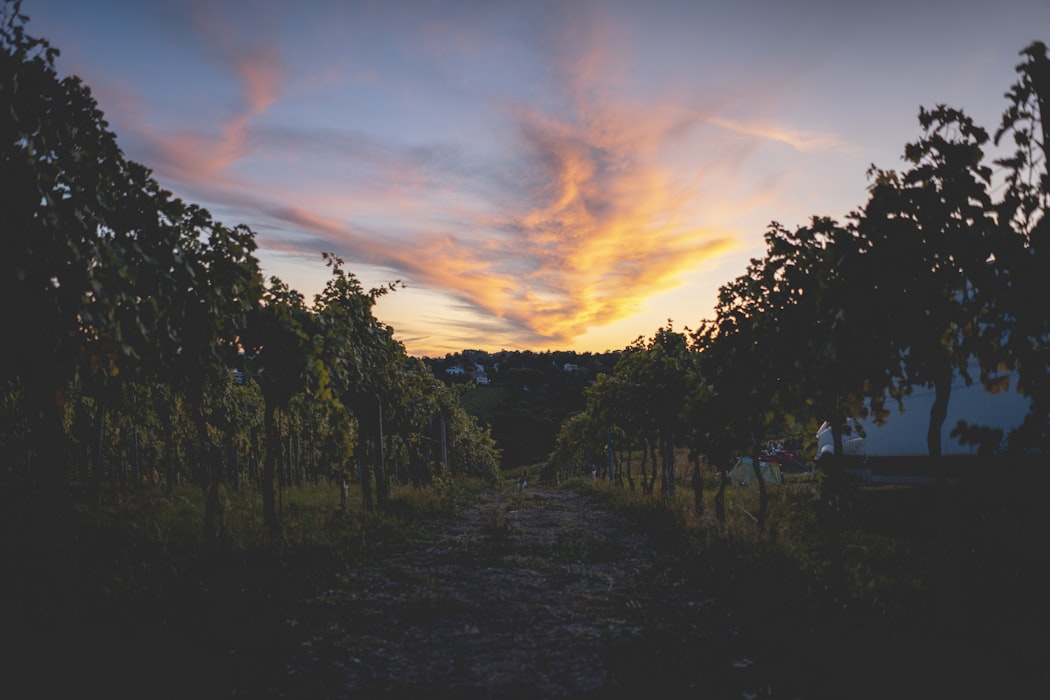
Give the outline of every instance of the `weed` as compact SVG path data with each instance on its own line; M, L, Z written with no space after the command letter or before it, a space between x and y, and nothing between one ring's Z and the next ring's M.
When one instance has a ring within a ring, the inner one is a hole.
M514 527L506 516L505 506L501 503L491 508L486 515L486 517L480 528L483 535L489 540L494 543L506 543L511 539L514 533Z
M757 489L731 488L725 492L726 517L722 523L714 518L714 489L705 490L703 516L695 513L692 489L681 484L672 499L634 492L606 482L583 478L568 481L567 486L587 493L607 507L634 521L648 533L656 546L673 554L686 568L724 582L747 580L754 582L747 596L752 600L793 601L805 605L830 605L829 565L826 556L825 532L818 517L818 492L811 483L788 484L770 489L766 532L759 532L755 524L759 506ZM871 513L854 505L843 513L842 566L848 588L847 598L835 604L866 610L877 617L901 615L922 605L924 564L915 540L923 531L923 513L896 532L882 531L857 517ZM564 558L594 556L594 543L580 533L567 532L558 538L557 551ZM900 498L900 494L850 494L850 503L878 499ZM912 504L913 494L908 494L900 507Z

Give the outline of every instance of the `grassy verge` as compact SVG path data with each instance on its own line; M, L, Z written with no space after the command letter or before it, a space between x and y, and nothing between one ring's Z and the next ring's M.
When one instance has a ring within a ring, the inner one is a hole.
M101 507L76 503L70 529L74 543L72 561L63 561L60 572L48 568L46 558L25 544L34 516L12 498L5 497L3 553L9 572L0 583L0 618L5 638L14 643L15 653L4 659L14 678L39 698L63 691L63 684L113 689L109 697L142 696L144 687L152 697L206 697L227 678L250 673L243 664L281 662L293 631L287 623L303 600L340 575L347 567L381 557L384 551L425 534L428 528L454 515L488 485L471 479L444 480L429 488L394 487L384 510L365 510L359 491L352 487L344 509L337 485L311 485L284 491L281 501L281 533L273 537L263 525L260 495L252 489L222 490L224 536L218 546L208 547L203 540L205 491L197 486L181 486L168 493L148 487L109 494ZM48 581L55 574L68 578L69 599L57 600Z
M381 509L365 510L358 488L351 486L344 506L338 486L323 484L285 490L278 501L280 533L272 536L263 525L261 495L253 489L219 490L222 507L222 535L218 545L209 550L203 540L205 492L197 486L181 486L168 493L146 488L112 497L103 507L76 506L75 528L83 565L103 588L117 593L148 585L155 568L176 575L194 566L219 568L238 561L263 560L280 569L309 561L320 570L369 556L418 535L434 522L450 517L484 486L479 482L465 479L442 481L432 487L393 486L389 502Z
M803 482L770 487L766 531L758 531L759 494L756 488L729 487L724 494L724 520L716 519L715 484L705 487L702 513L696 513L693 492L688 484L678 484L674 497L666 498L620 487L603 480L581 477L570 480L564 485L588 493L609 508L631 518L653 536L656 543L680 556L693 558L721 556L731 567L747 561L775 572L780 580L796 577L806 578L814 598L828 586L825 532L819 517L819 496L817 483ZM847 489L839 515L847 599L838 601L840 605L861 605L887 614L897 607L913 613L920 593L928 592L929 558L934 547L935 494L928 488L893 486L857 486ZM1015 552L1027 549L1021 540L1027 539L1030 552L1042 551L1035 530L1020 531L1021 521L1027 519L1006 502L995 505L988 495L977 499L955 496L954 528L966 540L953 539L959 554L978 555L977 545L990 557L998 547L990 542L993 536L1009 537L1010 541L999 544Z
M702 515L696 515L691 488L683 484L672 499L645 495L588 478L572 480L567 486L585 491L609 507L635 521L673 555L677 575L742 609L740 623L768 645L766 653L803 668L817 660L839 674L847 697L877 697L909 669L922 684L913 687L918 696L1005 694L1050 681L1038 651L1042 634L1035 619L1045 619L1049 607L1037 584L1050 561L1038 522L1046 522L1045 477L1029 476L1020 488L997 477L951 494L947 536L937 533L938 496L931 488L855 486L847 490L841 513L841 548L846 591L833 594L823 528L818 517L815 485L799 484L771 488L767 532L758 533L755 517L759 506L757 489L731 488L726 492L726 522L715 519L714 488L706 489ZM870 668L885 669L860 696L853 676L870 675ZM937 567L944 565L951 576L938 585Z

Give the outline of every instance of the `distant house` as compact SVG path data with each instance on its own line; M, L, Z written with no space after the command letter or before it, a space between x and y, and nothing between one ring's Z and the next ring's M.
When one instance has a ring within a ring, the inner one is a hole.
M444 370L446 375L465 375L466 373L463 367L459 365L455 365Z
M565 363L563 367L563 371L568 372L574 372L578 371L579 367L577 364Z
M473 374L474 382L479 385L485 385L489 384L489 380L482 364L476 364Z

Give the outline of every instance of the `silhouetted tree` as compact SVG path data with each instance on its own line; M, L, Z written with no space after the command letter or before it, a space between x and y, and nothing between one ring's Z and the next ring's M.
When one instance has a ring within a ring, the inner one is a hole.
M1050 221L1046 214L1050 196L1050 62L1044 42L1033 42L1020 53L1025 60L1017 66L1018 80L1005 95L1009 102L995 135L996 144L1009 133L1015 149L1012 155L995 162L1007 172L1007 187L999 204L1000 218L1010 224L1016 235L999 257L1009 273L1001 293L997 326L1009 355L1008 362L1018 367L1020 388L1032 401L1032 410L1020 431L1017 442L1029 447L1050 449L1050 319L1044 305L1033 301L1050 298Z
M987 313L994 285L999 228L987 189L992 169L983 163L983 146L988 140L987 133L962 112L941 106L933 110L920 109L919 121L925 131L921 139L905 148L905 159L913 166L902 174L874 169L871 195L858 220L858 229L870 247L869 255L878 268L893 270L892 280L873 290L885 312L893 319L884 328L893 335L901 361L897 375L898 387L905 392L914 386L932 387L935 394L927 438L930 457L942 483L941 438L954 373L970 382L969 361L987 348L980 340L990 318Z

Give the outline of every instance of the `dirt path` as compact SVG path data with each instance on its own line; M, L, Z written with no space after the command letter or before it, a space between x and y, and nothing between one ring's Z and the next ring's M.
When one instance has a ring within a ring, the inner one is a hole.
M933 617L916 606L914 616L885 619L859 606L851 610L814 591L819 580L718 538L676 556L671 543L653 541L635 524L575 491L532 489L489 494L430 533L364 565L354 564L333 580L330 572L244 561L185 579L161 598L149 596L40 627L18 629L8 640L2 684L12 697L73 697L90 691L111 698L203 699L482 698L734 698L805 698L1044 697L1046 665L1041 663L1038 607L1028 616L969 628L968 621L982 622L982 609L944 629L927 624Z
M374 565L348 571L338 586L311 599L300 618L288 620L299 641L284 669L272 669L264 688L254 687L249 694L276 697L349 698L372 697L509 698L618 697L634 689L682 689L702 684L708 697L747 697L764 682L748 673L753 660L739 654L736 627L716 599L672 573L674 567L633 524L598 507L585 496L573 492L530 488L526 493L489 494L441 530Z

